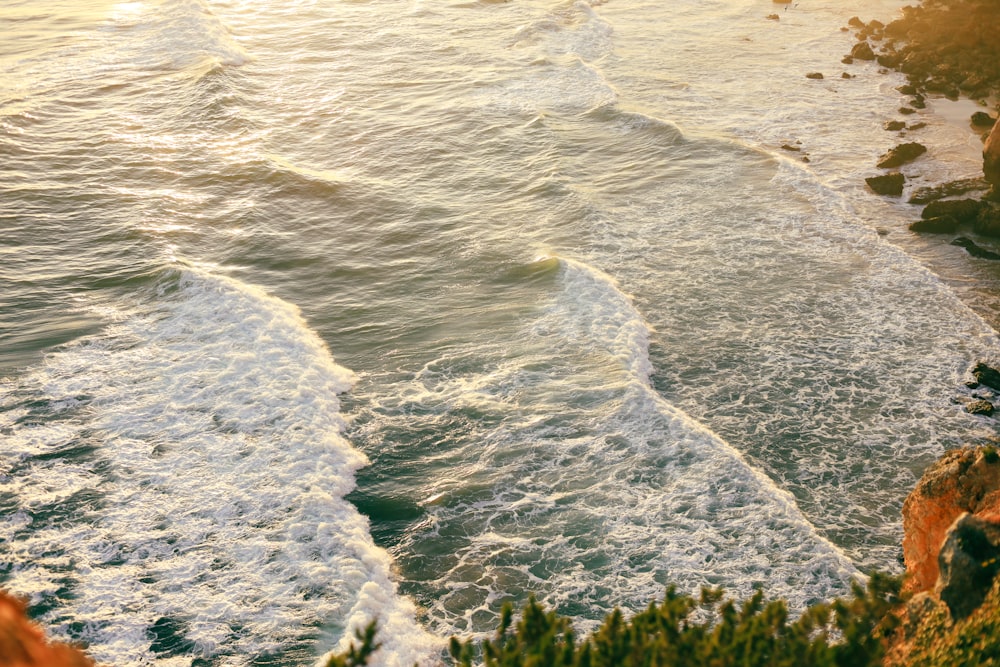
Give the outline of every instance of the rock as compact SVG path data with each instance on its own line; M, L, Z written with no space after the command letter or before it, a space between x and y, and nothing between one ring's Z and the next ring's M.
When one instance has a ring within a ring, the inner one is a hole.
M984 191L989 189L989 184L982 178L968 178L953 181L936 186L918 188L907 201L912 204L924 204L948 197L953 197L976 191Z
M841 77L843 79L849 79L856 78L852 75L846 72L842 72Z
M912 114L916 112L916 110L908 107L899 107L898 112L904 115L908 115Z
M1000 123L995 123L985 143L983 151L984 165L983 167L986 180L992 184L996 185L1000 185Z
M843 57L841 62L844 64L853 64L854 60L850 55L848 55Z
M896 167L911 161L915 159L927 151L926 147L919 143L912 142L899 145L889 151L882 156L877 164L878 168L887 168Z
M984 600L1000 567L1000 524L965 513L960 516L948 530L939 555L940 580L935 588L940 598L947 605L954 620L963 619L973 612Z
M1000 460L993 448L982 447L974 449L962 449L949 451L937 462L929 467L903 505L903 552L908 576L906 586L911 592L929 591L935 584L939 575L938 554L948 529L962 513L968 512L988 518L994 515L1000 518Z
M894 53L889 53L885 54L881 54L877 55L876 60L878 64L884 67L895 69L900 64L900 56Z
M914 222L909 225L909 230L913 232L947 234L954 233L957 229L960 223L953 216L947 215L924 219Z
M977 111L972 114L970 120L971 124L976 127L991 127L996 123L996 119L985 112Z
M1000 238L1000 206L992 202L983 202L974 225L974 230L979 234L984 236Z
M951 245L957 246L965 248L970 255L977 258L992 260L1000 260L1000 254L987 250L979 246L970 239L963 237L958 237L951 242ZM991 410L992 413L992 405Z
M907 95L914 95L918 93L917 89L914 85L910 84L905 84L896 88L896 90L902 94Z
M773 14L769 14L766 18L769 20L776 20L774 21L780 20L780 16L777 14L771 13Z
M25 606L20 600L0 591L0 663L12 667L94 667L94 662L76 648L64 644L48 641L40 628L30 621L27 616Z
M965 411L970 414L990 416L994 413L995 407L991 402L984 399L980 399L969 402L965 407Z
M906 123L903 121L894 120L890 121L887 121L883 126L885 130L890 131L898 131L902 130L906 128Z
M881 195L898 196L902 194L905 179L904 175L898 172L866 178L865 180L871 190L877 194Z
M867 61L875 61L876 56L871 47L866 41L860 41L852 49L850 54L852 58Z
M848 21L848 25L852 27L859 28L865 28L865 23L857 16L852 16Z
M907 126L907 130L913 131L921 129L926 127L926 122L919 122L913 123Z
M979 384L984 385L995 390L1000 391L1000 372L983 362L978 362L971 372L976 379Z
M909 103L912 108L916 109L926 109L925 97L918 95L911 99Z
M924 219L928 219L947 215L956 218L960 224L972 224L977 220L982 206L982 202L972 199L961 199L959 200L938 200L930 202L922 211L920 216Z
M813 79L818 79L816 80L824 79L824 75L822 73L818 72L811 72L806 74L806 78Z
M793 152L797 152L802 151L800 147L789 144L786 143L781 146L782 149L788 151Z

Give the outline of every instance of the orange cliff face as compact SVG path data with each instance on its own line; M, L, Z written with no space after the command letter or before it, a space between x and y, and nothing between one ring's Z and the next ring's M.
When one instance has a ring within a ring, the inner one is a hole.
M992 447L950 451L926 471L915 489L907 498L903 507L903 550L907 574L906 589L913 593L932 591L939 577L938 556L947 531L962 513L968 512L988 521L1000 523L1000 457Z
M0 665L7 667L94 667L94 662L78 649L67 645L48 641L39 627L30 621L25 614L25 606L20 600L0 591Z

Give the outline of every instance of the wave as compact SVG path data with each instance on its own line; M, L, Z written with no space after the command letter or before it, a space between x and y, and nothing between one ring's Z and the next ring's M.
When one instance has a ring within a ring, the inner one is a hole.
M391 401L382 402L376 428L397 440L413 437L413 447L429 446L436 473L421 487L423 516L408 529L397 549L403 588L427 607L430 625L440 633L488 632L503 600L523 601L530 592L575 618L582 630L593 626L616 605L637 611L672 583L692 593L702 585L722 586L741 596L764 584L771 595L786 597L795 608L847 592L850 580L863 577L850 559L806 521L792 496L759 471L724 440L663 399L650 384L652 329L612 277L578 260L545 257L521 271L527 281L558 268L551 299L520 332L516 356L500 350L450 351L426 367Z
M387 665L413 665L441 647L414 622L414 606L395 591L388 554L373 545L366 521L345 498L366 458L345 441L337 396L352 386L353 373L339 366L294 307L251 286L189 267L164 274L147 299L101 333L70 344L50 356L43 366L2 388L0 422L6 434L0 494L7 510L1 528L9 569L2 574L5 587L29 597L41 620L63 636L87 643L96 660L110 664L168 664L171 659L199 657L246 665L268 656L284 664L309 662L339 641L342 649L356 629L377 616L385 632L380 662Z

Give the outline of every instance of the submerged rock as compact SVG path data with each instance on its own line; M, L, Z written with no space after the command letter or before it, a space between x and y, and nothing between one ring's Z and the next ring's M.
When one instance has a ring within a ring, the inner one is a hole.
M906 128L906 122L897 120L893 120L891 121L887 121L883 126L885 130L890 131L900 131Z
M972 401L965 406L965 411L970 414L990 416L995 412L995 407L991 402L984 399L980 399Z
M953 197L976 191L986 191L990 187L984 178L967 178L953 181L936 186L918 188L911 196L908 201L913 204L924 204L948 197Z
M898 196L902 194L905 179L904 175L898 172L866 178L865 180L871 190L877 194L883 195Z
M1000 254L990 251L979 246L970 239L963 237L958 237L951 242L951 245L957 246L965 248L970 255L977 258L991 260L1000 260Z
M926 147L919 143L913 142L900 144L883 155L877 164L878 168L887 168L896 167L911 161L923 154L927 151Z

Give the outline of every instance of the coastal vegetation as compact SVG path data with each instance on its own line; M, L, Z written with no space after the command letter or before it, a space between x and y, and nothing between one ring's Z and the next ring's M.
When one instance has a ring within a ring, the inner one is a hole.
M898 622L889 612L900 603L901 578L877 574L870 577L866 588L856 584L851 598L813 605L793 621L783 600L766 601L761 590L740 603L726 598L720 589L703 589L697 598L668 589L664 598L627 620L619 609L609 614L595 632L578 640L569 619L547 609L532 597L523 608L516 623L511 605L504 606L495 636L485 641L451 639L449 651L453 665L463 667L482 664L486 667L723 667L728 665L746 667L862 667L881 664L887 642ZM375 623L357 634L361 644L330 658L327 667L361 667L377 648Z

